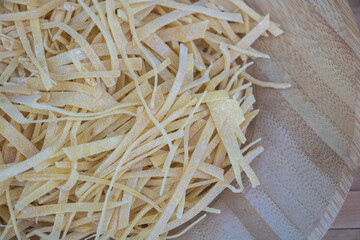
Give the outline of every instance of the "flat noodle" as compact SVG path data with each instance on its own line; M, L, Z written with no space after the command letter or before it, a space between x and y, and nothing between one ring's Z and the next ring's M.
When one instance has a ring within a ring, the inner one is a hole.
M131 210L131 204L128 204L121 207L120 210L118 221L118 230L122 229L130 224L129 223L129 222ZM127 187L134 189L136 187L138 179L128 179L127 183ZM130 194L126 192L123 194L122 201L127 201L131 203L133 202L133 196Z
M15 214L12 208L11 198L9 188L7 188L6 191L6 195L7 203L11 217L11 221L14 229L14 231L18 239L21 239L20 233L17 225Z
M26 157L29 158L33 156L39 152L37 148L20 132L12 125L2 117L0 117L0 134L9 141L12 145L16 147L18 151Z
M278 89L286 89L292 86L288 83L282 83L264 82L259 80L253 77L247 73L242 73L241 76L242 76L247 80L250 82L251 82L256 85L258 85L262 87L268 87Z
M42 26L46 29L53 28L59 28L66 32L70 35L74 37L75 41L80 45L89 58L91 62L97 70L102 71L106 71L106 70L102 63L88 42L78 33L67 25L63 23L59 22L51 22L46 24L46 26ZM105 77L104 81L111 85L111 82L108 82Z
M130 29L136 44L140 47L145 56L149 59L149 61L153 68L155 77L154 84L154 88L153 93L151 98L150 107L153 108L155 107L155 97L157 93L156 89L157 87L158 82L157 69L156 64L154 67L154 59L151 58L151 53L144 48L142 46L136 32L134 24L131 20L133 20L133 16L131 14L131 9L127 2L121 1L123 6L125 7L128 13ZM162 134L167 140L170 150L172 150L173 146L166 132L154 116L144 99L141 92L140 93L139 88L137 82L137 78L135 81L136 85L136 88L140 99L144 107L144 108L153 124L159 129ZM132 74L135 78L136 78L136 74ZM98 238L98 234L98 230L96 238ZM129 72L133 73L133 70Z
M22 190L21 188L16 188L18 189L10 190L9 194L10 192L10 200L12 201L16 200L19 196L21 194ZM6 205L7 203L6 194L0 197L0 205Z
M77 113L60 108L54 107L48 104L40 104L36 102L40 97L39 95L32 95L34 96L13 98L12 100L16 103L22 104L26 105L31 108L51 111L69 116L71 117L58 118L54 120L49 119L45 120L30 120L25 118L14 105L10 104L6 104L9 102L5 102L3 109L9 116L17 122L28 124L26 123L49 122L53 121L74 120L91 120L101 118L106 116L118 114L126 112L131 115L135 114L129 109L120 109L125 107L137 105L137 103L118 104L105 110L92 113Z
M78 162L77 167L78 170L80 171L84 171L95 166L97 164L95 163L86 161L84 162ZM54 163L57 168L71 168L71 162L66 161L68 162L61 161L63 162L58 161Z
M94 12L81 0L77 0L80 4L89 15L90 17L93 21L98 27L106 41L107 46L109 50L111 61L112 69L117 70L115 69L119 67L118 59L116 55L116 50L115 45L112 39L108 30L98 18ZM111 87L116 83L114 79L108 78L104 78L104 81L107 87Z
M62 223L64 220L65 214L58 214L55 216L54 225L50 234L50 237L55 238L59 238L60 236L61 231L63 223L62 225ZM69 193L70 192L62 191L59 194L58 204L63 204L67 202L68 201Z
M102 203L70 203L66 204L56 204L43 206L29 207L26 208L22 211L20 213L17 217L20 219L31 218L35 217L44 216L56 213L82 212L91 210L94 211L99 211L102 209L103 205ZM122 202L110 202L105 205L106 209L115 208L123 205L129 203L124 201Z
M87 94L74 92L53 92L48 94L49 100L46 102L51 106L58 107L62 107L66 105L72 106L84 109L93 112L103 111L107 109L111 108L117 105L117 102L113 99L111 97L103 96L97 98Z
M60 180L64 180L68 179L68 175L60 174L42 174L45 175L39 174L30 174L26 173L26 174L21 175L17 178L21 181L33 181ZM155 203L150 199L138 192L121 184L115 183L114 188L120 189L125 191L134 196L148 203L156 209L156 210L161 211L161 208ZM110 181L109 181L102 179L93 177L80 175L78 180L90 182L107 185L110 185Z
M178 55L155 33L153 33L148 36L148 37L144 39L144 42L153 50L163 58L165 59L169 58L171 62L171 65L176 69L178 68L179 62ZM160 74L160 69L159 72Z
M28 11L22 12L12 13L0 14L0 21L19 21L24 20L35 19L39 18L48 12L52 10L64 2L66 0L54 0L47 3L40 7L40 8Z
M15 208L19 211L20 211L32 202L37 199L56 188L58 185L59 187L59 182L57 181L48 181L40 187L28 194L22 198L18 200L19 201L15 204Z
M179 233L174 235L165 237L165 239L174 239L179 237L183 235L190 229L195 225L204 219L207 215L205 214L203 215L195 221L192 223ZM209 212L208 210L207 212Z
M90 86L88 85L75 82L69 82L57 82L55 86L53 86L52 91L74 91L89 94L94 96L95 97L100 97L103 93L102 89L98 87L94 86ZM31 78L26 81L26 86L30 87L28 88L44 91L45 89L42 85L38 78ZM32 94L38 94L41 92L36 92Z
M60 146L58 142L53 145L38 153L24 161L16 164L16 165L6 168L8 169L0 170L0 181L4 181L10 178L11 177L15 176L20 173L24 172L29 169L35 166L49 158L50 158L59 150Z
M89 143L86 143L74 146L68 147L62 149L69 159L72 161L103 152L111 150L117 147L118 144L120 144L124 137L123 135L120 135L112 137L93 142Z
M133 13L131 7L130 7L128 2L121 0L121 3L125 9L127 13L129 26L133 39L134 43L139 47L142 53L142 54L148 62L152 67L155 73L154 76L154 87L150 103L150 108L149 108L144 100L141 96L140 92L138 93L143 104L146 112L147 112L151 120L160 130L164 136L167 136L167 134L159 125L159 124L152 114L151 110L149 109L154 107L154 104L155 98L157 91L158 81L157 66L156 62L159 62L159 60L155 58L151 52L145 48L143 46L139 38L135 29L135 22ZM137 75L132 71L130 71L134 78ZM170 148L172 148L172 145L170 141L168 143ZM98 239L98 233L97 235L96 239L97 237ZM127 54L122 54L125 55Z
M134 82L132 82L127 85L112 95L117 101L136 87ZM138 78L138 83L141 84L146 81L150 78L154 76L155 73L154 70L151 70ZM170 64L170 63L169 59L166 59L165 61L161 63L158 67L158 72L160 72ZM140 86L141 88L141 85Z
M17 85L18 84L6 83L4 87L0 87L0 92L6 93L21 94L27 95L40 94L40 92L36 90L31 90L27 88Z
M30 43L27 37L25 32L23 23L20 21L16 21L15 24L17 30L19 34L19 37L23 45L24 49L26 53L29 57L32 62L38 70L40 73L41 78L46 89L48 90L52 87L53 83L53 81L50 77L48 72L44 69L36 58L31 48Z
M178 10L176 10L172 12L157 18L151 22L144 25L136 30L138 35L139 40L143 40L149 36L150 34L155 32L162 27L180 18L190 15L190 13L186 11Z
M177 205L180 201L200 161L200 160L204 154L205 147L208 142L210 137L212 134L215 127L212 122L212 120L208 120L206 125L195 149L190 160L189 165L186 169L177 186L174 193L171 198L169 203L162 214L158 221L155 225L148 237L150 239L155 238L160 235L164 228L164 223L168 222Z
M199 201L185 214L184 215L182 219L172 220L174 221L169 222L168 226L164 229L164 231L168 231L173 229L183 224L183 223L188 221L195 216L204 209L204 206L208 206L218 195L220 193L226 188L226 184L230 183L234 180L235 176L233 171L229 170L224 176L225 180L224 182L220 182L213 186L209 192ZM249 153L245 156L245 160L250 164L252 160L262 153L264 149L261 147L259 147L255 149L250 153Z
M245 71L247 67L251 66L253 63L254 62L249 62L251 63L248 63L243 66L237 71L234 74L228 83L225 89L226 89L229 93L230 89L234 83L237 79L241 72Z
M187 59L187 50L188 50L184 45L180 45L180 54L179 58L180 58L179 66L175 81L174 81L167 99L166 100L164 104L159 111L156 116L158 118L163 118L167 112L168 112L176 97L180 90L182 84L185 78Z
M87 55L83 48L76 48L71 50L70 50L51 57L48 60L49 65L55 66L59 66L71 63L72 62L71 57L71 55L75 55L78 60L83 60L87 59ZM98 44L92 44L90 45L93 49L97 56L101 57L108 56L110 55L109 51L106 47L106 44L100 43ZM127 53L130 54L138 54L141 52L140 51L137 47L127 44L125 47ZM119 50L116 50L116 53L119 54ZM124 60L120 59L120 62Z
M0 84L3 84L8 81L8 80L13 73L19 64L18 59L16 55L10 62L8 65L5 70L3 70L0 76Z
M191 5L178 3L174 1L163 1L159 4L166 7L179 9L193 12L200 13L213 17L229 21L243 23L242 15L239 13L233 13L217 11L212 9L200 6L193 4Z
M260 183L250 164L264 149L256 146L262 138L252 141L245 136L249 125L259 112L255 107L254 87L289 88L290 84L263 82L248 74L247 70L257 58L269 59L268 55L250 47L259 38L268 36L268 32L277 37L282 33L279 25L271 21L269 15L262 16L254 11L242 0L221 1L217 0L205 1L96 0L75 2L68 0L7 0L0 4L0 204L0 216L4 224L0 238L85 239L172 239L180 236L206 216L192 222L183 232L169 236L169 231L189 221L202 211L211 214L220 214L221 210L208 207L226 187L236 194L243 190L242 177L247 176L253 188ZM239 186L230 185L235 179Z
M51 74L52 79L56 80L57 81L65 81L77 79L82 78L93 78L102 77L111 78L115 78L120 76L120 71L118 70L114 70L112 71L103 71L83 72L79 72L64 74Z
M260 22L263 17L248 6L244 1L240 0L229 0L232 2L248 15L255 20L255 21ZM269 32L271 32L274 36L278 36L282 34L283 32L275 23L271 22L270 21Z
M221 139L229 155L235 173L236 179L240 187L242 187L242 182L240 172L240 167L246 172L253 186L258 186L259 182L255 174L251 168L247 165L238 146L236 138L238 131L233 130L237 128L231 123L232 117L230 120L229 116L225 116L219 113L219 109L221 109L224 105L222 104L220 105L216 103L209 103L211 114ZM239 139L244 143L245 140ZM238 124L242 123L237 121L237 125ZM244 136L240 136L241 138Z
M50 65L49 67L52 74L56 75L56 74L60 75L64 73L76 73L78 72L77 68L75 64L69 64L71 65L52 66ZM140 58L130 58L129 61L134 70L141 70L143 65L143 60ZM82 69L84 69L85 74L90 74L90 77L92 73L86 70L92 68L92 64L89 62L85 62L87 63L82 64ZM120 59L118 68L120 71L124 71L128 70L125 64L123 59ZM99 72L103 72L109 74L113 74L107 77L111 77L118 76L118 70L114 71L96 71ZM112 63L108 60L103 60L101 62L105 68L110 68L111 64Z
M224 179L223 174L224 176L224 170L220 168L210 164L205 163L201 163L200 165L199 163L199 170L220 180L223 181Z
M267 15L262 21L247 34L238 42L235 46L241 49L248 49L251 45L253 43L269 28L270 21L269 19L269 15ZM211 71L210 76L212 76L221 71L222 68L221 65L224 64L224 58L219 58L214 64L214 65ZM235 60L241 54L237 54L233 51L232 53L231 51L231 61Z
M45 55L45 51L44 49L42 36L40 26L40 20L38 19L31 19L30 22L31 29L34 42L34 52L36 57L39 62L40 66L47 72L48 72L48 69ZM44 84L46 89L49 90L45 83ZM28 9L31 9L33 7L28 7ZM41 77L44 78L44 76Z
M182 26L180 26L171 28L167 28L162 30L157 31L157 35L165 42L173 41L186 42L202 38L204 37L208 25L208 21L204 21L196 23Z

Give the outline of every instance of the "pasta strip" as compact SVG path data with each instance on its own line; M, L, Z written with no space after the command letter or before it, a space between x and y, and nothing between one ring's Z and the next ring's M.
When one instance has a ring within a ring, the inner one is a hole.
M206 206L212 202L216 197L220 193L226 188L226 184L229 184L234 180L235 176L233 171L229 170L224 176L225 180L224 182L220 182L213 186L209 192L193 207L188 211L184 214L182 219L177 219L170 222L169 223L163 231L168 231L177 227L189 220L195 216L201 211L205 208L203 207ZM245 157L246 161L249 163L260 154L265 150L261 147L259 147L255 149L250 153L250 151Z
M0 117L0 134L10 142L13 146L17 148L18 151L26 157L29 158L37 154L40 151L22 134L12 125L2 117Z
M17 67L19 63L18 60L18 56L15 56L10 62L3 72L1 73L0 78L0 84L2 84L6 83Z
M184 4L173 1L169 1L167 0L159 3L160 5L171 8L182 9L180 10L195 12L207 15L213 17L229 21L243 23L242 15L239 13L231 13L227 12L227 13L200 6L194 4L188 5L190 4Z
M169 220L177 205L180 201L189 183L191 178L195 172L200 160L204 154L205 149L203 145L206 145L210 138L215 127L214 126L212 120L208 120L206 125L196 147L189 163L189 165L186 169L177 186L174 193L171 198L169 203L164 210L147 239L153 239L157 238L164 229L164 227Z
M64 2L66 0L54 0L49 2L48 2L42 6L40 8L22 12L10 13L0 14L0 21L20 21L24 20L35 19L40 17L44 15L48 12L52 10Z
M11 218L12 225L16 236L19 239L21 239L20 233L18 228L16 219L15 214L12 208L11 198L10 193L9 186L6 190L6 198L10 214Z
M264 82L259 80L253 77L247 73L241 73L241 77L242 76L250 82L251 82L256 85L258 85L262 87L269 87L277 89L286 89L292 86L288 83L282 83Z
M15 25L17 30L19 34L19 37L23 45L25 51L29 57L32 62L38 70L40 73L41 78L46 89L48 90L52 87L53 83L53 81L50 77L49 75L36 58L31 48L30 43L26 35L23 23L20 21L15 21Z
M238 0L229 0L237 6L249 16L255 20L255 21L260 22L263 17L248 6L244 1ZM271 22L270 21L269 32L272 33L274 36L278 36L282 34L283 32L275 23Z
M15 204L15 208L19 211L20 211L32 202L36 200L47 193L59 186L59 182L57 181L48 181L40 187L35 190L21 199Z
M173 41L186 42L198 39L204 37L209 21L203 21L197 23L181 26L171 28L167 28L162 30L157 31L156 34L165 42Z
M66 204L54 204L43 206L38 206L28 207L23 210L17 217L17 218L21 219L37 217L49 215L51 214L77 212L85 212L89 210L90 209L94 211L99 211L102 209L103 205L102 203L68 203ZM123 205L129 203L125 201L121 201L123 202L110 202L105 205L105 208L108 209L115 208Z
M120 144L124 137L123 135L120 135L104 139L97 141L82 144L74 146L67 147L62 149L69 159L72 161L103 152L105 152L114 149L119 144Z

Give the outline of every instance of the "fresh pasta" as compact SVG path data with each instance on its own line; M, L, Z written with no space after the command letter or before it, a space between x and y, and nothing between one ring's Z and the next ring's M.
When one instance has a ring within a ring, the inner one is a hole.
M246 72L257 59L271 57L251 47L258 38L271 35L275 37L283 33L278 24L271 21L269 15L263 16L253 10L242 0L159 1L141 0L132 1L124 0L4 0L0 5L0 239L22 238L33 239L175 239L210 214L221 214L221 209L210 208L210 203L227 187L236 194L243 190L243 171L253 188L261 184L250 164L264 149L257 145L261 139L251 141L246 138L247 127L260 111L254 107L253 86L283 89L290 87L288 83L275 83L262 81ZM171 230L191 221L183 231L175 233ZM207 212L196 220L191 220L201 212Z

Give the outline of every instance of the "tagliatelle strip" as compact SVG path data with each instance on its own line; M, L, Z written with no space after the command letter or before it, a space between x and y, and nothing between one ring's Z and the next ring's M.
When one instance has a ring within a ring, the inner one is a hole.
M280 83L264 82L257 79L253 77L247 73L242 73L241 76L242 76L247 80L250 82L251 82L256 85L258 85L262 87L268 87L278 89L286 89L290 87L291 85L287 83Z
M255 21L260 22L262 18L262 16L249 7L244 1L240 0L229 0L232 2L248 15L255 20ZM271 22L270 21L269 32L271 32L274 36L278 36L282 34L283 32L275 23Z
M34 54L31 48L31 46L25 32L23 22L21 21L15 21L15 25L18 33L19 33L19 37L21 41L25 51L32 63L33 63L40 73L41 78L46 89L49 90L53 84L53 81L50 77L48 72L43 68Z
M87 58L86 52L84 52L83 48L77 48L70 50L51 57L48 60L49 65L52 66L59 66L71 63L71 55L75 56L79 60L83 60ZM109 55L109 51L106 47L106 44L100 43L96 44L92 44L91 46L96 54L100 57L107 56ZM127 53L130 54L139 54L140 50L135 46L130 45L126 45L125 48ZM119 54L118 51L120 51L116 49L116 53ZM121 58L120 61L122 60Z
M219 0L179 1L52 0L8 0L0 4L0 215L1 239L21 238L64 239L173 239L183 234L206 215L191 223L183 232L169 236L169 231L189 221L202 211L208 214L220 214L222 210L209 207L210 203L227 187L236 194L243 190L241 175L242 170L254 188L260 183L249 163L264 150L255 146L261 139L250 141L246 138L247 127L260 111L254 107L253 87L290 88L288 83L272 83L256 79L247 72L257 58L270 58L267 54L256 50L251 46L260 36L279 35L283 32L277 24L255 12L243 0L231 0L225 3ZM236 179L237 187L230 185Z
M93 142L90 143L86 143L79 145L68 147L62 149L69 159L72 161L96 154L114 149L123 139L123 135L120 135L112 137Z
M54 181L51 181L47 182L40 187L38 188L34 191L28 194L21 199L19 199L15 206L15 208L19 211L20 211L29 204L35 200L40 198L42 196L49 192L59 185L59 182Z
M35 19L39 18L48 12L52 10L64 2L66 1L64 0L54 0L45 4L39 8L23 12L8 13L2 14L0 16L0 21L19 21L24 20Z
M9 78L13 73L17 67L19 63L17 57L14 57L10 62L3 72L1 73L0 78L0 83L3 84L8 81Z
M173 41L186 42L198 39L204 37L207 27L208 23L208 21L202 21L204 22L200 22L183 26L174 27L172 28L168 28L161 30L157 31L157 35L165 42Z
M161 1L160 5L165 6L170 8L174 8L197 13L201 13L205 15L229 21L238 22L243 23L242 15L239 13L233 13L217 11L210 8L205 7L193 4L191 5L178 3L174 1L166 1Z
M88 210L98 211L101 209L103 204L99 203L69 203L67 204L58 204L42 206L32 207L28 207L22 211L18 217L20 219L32 218L35 217L44 216L56 213L79 212L90 211ZM107 204L106 205L106 209L118 207L122 205L129 203L127 202L111 202Z

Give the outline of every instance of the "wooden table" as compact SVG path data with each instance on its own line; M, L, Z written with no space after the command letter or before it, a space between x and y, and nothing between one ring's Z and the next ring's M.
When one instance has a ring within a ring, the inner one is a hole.
M349 194L343 206L335 220L332 225L330 230L327 233L324 238L324 240L339 240L337 239L346 240L360 240L360 166L357 173ZM358 25L360 28L360 0L348 0L353 10Z

